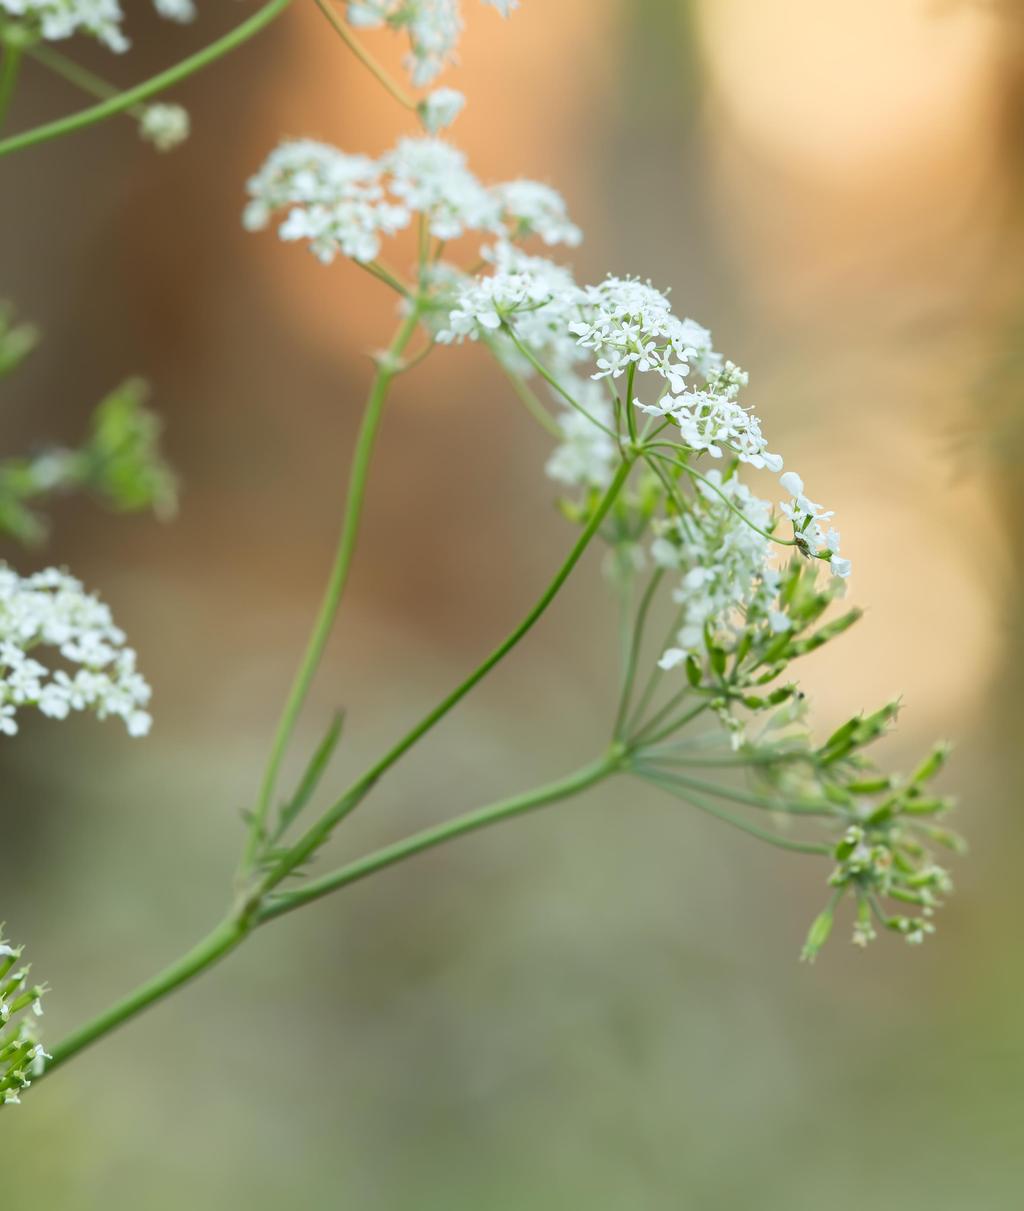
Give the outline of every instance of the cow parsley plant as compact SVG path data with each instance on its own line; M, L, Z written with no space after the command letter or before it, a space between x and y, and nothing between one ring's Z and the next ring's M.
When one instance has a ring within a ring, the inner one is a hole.
M937 856L963 847L942 821L952 802L933 788L948 751L939 744L904 775L881 769L871 748L892 726L899 703L852 715L824 739L815 733L793 666L857 622L859 611L841 606L852 570L830 510L812 500L749 398L749 379L664 287L615 267L599 281L581 282L560 255L583 238L562 195L549 182L480 180L448 132L466 98L434 80L455 57L463 20L459 0L311 0L325 17L324 36L337 35L404 113L408 126L391 149L339 148L308 138L289 138L270 148L245 185L242 225L306 247L331 272L394 295L398 326L376 364L349 470L347 505L325 594L284 701L260 778L251 788L237 875L223 920L184 957L44 1053L30 1026L43 987L29 984L18 950L0 943L0 1093L5 1102L241 946L254 930L428 849L609 782L633 803L628 783L643 783L766 844L818 862L824 902L803 943L803 957L815 958L842 914L858 948L885 930L916 945L929 935L952 880ZM567 555L511 634L347 786L329 789L327 808L314 808L343 731L341 713L328 722L296 785L282 786L282 767L343 599L358 540L365 492L391 386L430 356L454 357L467 341L487 349L507 395L550 439L543 466L566 524ZM325 860L329 840L396 764L510 654L554 601L591 546L604 546L604 577L620 611L620 691L593 760L555 780L453 817L338 867ZM24 572L0 563L0 735L5 745L32 713L58 721L79 710L122 719L132 737L148 732L150 690L107 606L62 569ZM205 49L129 90L117 90L47 44L81 34L125 50L122 9L114 0L0 0L0 123L26 62L78 84L94 103L63 119L0 138L0 159L125 113L159 150L175 147L188 132L188 115L162 94L265 29L298 0L269 0ZM101 404L85 443L0 462L0 531L25 543L47 536L42 510L53 493L85 490L118 509L154 508L168 514L175 479L159 453L159 426L134 379ZM36 331L0 308L0 375L16 367L37 343ZM403 38L412 90L386 72L363 37L370 30ZM159 14L177 22L194 17L190 0L154 0ZM511 0L488 0L506 18L517 5ZM395 265L396 251L413 245L412 261Z

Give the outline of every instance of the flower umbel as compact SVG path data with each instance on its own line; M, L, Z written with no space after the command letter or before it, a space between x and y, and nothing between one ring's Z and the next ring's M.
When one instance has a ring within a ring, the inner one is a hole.
M0 563L0 734L14 735L18 732L17 713L30 706L49 718L64 719L73 711L93 711L100 720L115 715L123 720L131 737L145 736L151 728L151 718L145 709L151 695L150 686L136 670L136 653L125 645L125 634L114 625L109 608L96 597L86 593L79 581L54 568L25 577ZM71 669L49 667L36 658L48 649Z

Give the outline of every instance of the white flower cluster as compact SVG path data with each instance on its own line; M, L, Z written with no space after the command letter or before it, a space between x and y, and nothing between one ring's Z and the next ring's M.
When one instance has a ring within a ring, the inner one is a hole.
M378 160L346 153L312 140L288 141L274 150L246 186L250 197L242 219L248 230L264 229L278 209L288 211L279 231L281 238L309 240L312 251L326 263L339 253L367 263L379 255L382 239L407 227L416 212L424 215L430 235L444 242L474 231L496 236L537 234L547 242L579 240L578 230L569 222L563 201L548 187L524 180L487 189L467 168L464 153L434 137L405 138Z
M551 299L548 284L533 273L503 272L485 277L470 279L459 292L457 303L448 314L448 322L438 339L443 343L450 343L464 337L475 339L481 332L492 333L500 330L504 319L526 312L540 312Z
M753 467L782 470L782 457L769 452L757 417L736 400L748 377L714 351L709 332L694 321L674 316L669 298L649 284L636 279L608 277L602 284L585 289L584 318L570 325L581 346L594 352L597 377L617 379L627 372L656 375L663 383L656 403L644 403L638 395L632 401L642 412L669 417L678 425L685 446L719 459L726 448ZM687 379L692 367L702 375L706 384L700 389L687 388Z
M463 27L460 0L347 0L347 18L354 27L377 28L387 25L396 30L404 30L408 37L410 50L405 63L416 87L428 85L452 61ZM517 0L483 0L507 17L517 5Z
M145 709L152 691L137 669L135 652L125 646L125 634L114 625L108 606L85 592L80 582L55 568L24 577L0 564L0 734L15 735L18 729L16 717L19 708L34 707L49 718L64 719L73 711L93 710L100 719L112 716L123 718L130 736L146 736L152 721ZM52 648L73 670L47 667L33 656L42 647Z
M440 139L407 137L400 140L396 147L382 157L381 165L390 178L390 190L412 211L425 214L431 234L441 240L455 239L469 231L500 231L500 206L492 192L483 186L467 167L464 154Z
M156 103L146 107L139 122L139 131L140 137L161 152L171 151L187 140L190 132L190 121L188 111L178 104Z
M282 239L307 239L316 257L328 264L338 252L363 262L373 260L380 250L381 234L392 234L408 224L410 217L406 207L389 203L381 182L381 167L367 156L349 155L327 145L310 140L288 141L274 150L256 175L246 184L251 199L243 214L243 224L249 231L265 228L275 210L288 207L288 215L279 230Z
M32 1078L41 1074L46 1059L50 1058L37 1040L30 1020L20 1016L28 1009L34 1017L42 1016L41 998L46 990L44 985L28 985L28 966L16 967L23 954L23 947L13 947L0 936L0 1104L19 1104L22 1090L29 1087Z
M804 485L800 476L790 470L780 477L781 486L793 496L792 501L781 506L782 511L792 522L794 536L800 549L806 554L820 558L828 558L833 575L845 578L851 574L851 560L840 557L840 532L833 527L824 530L821 523L829 521L835 514L831 511L826 511L819 505L809 500L804 494Z
M491 276L464 283L453 303L444 339L476 339L499 327L503 320L511 323L516 338L550 366L560 368L579 363L581 353L569 354L566 347L574 345L593 361L593 380L615 379L632 370L635 390L640 387L636 375L654 375L658 381L658 402L645 404L638 395L631 402L644 413L668 417L678 425L685 447L720 459L726 450L755 467L781 471L783 459L768 451L758 418L736 400L748 376L713 350L709 331L689 319L678 320L666 295L636 279L610 277L597 286L577 287L566 270L534 257L530 265L506 261ZM686 380L693 368L705 379L701 388L689 388Z
M513 229L513 238L535 234L548 246L560 244L576 246L582 242L582 231L569 219L564 200L558 192L549 186L527 179L518 179L495 187L493 191L501 205L503 218Z
M658 663L667 670L682 663L688 655L704 652L706 627L711 629L719 646L730 648L743 630L760 623L773 633L788 630L791 624L784 612L774 608L781 574L771 565L772 541L757 531L771 532L772 506L754 495L735 475L725 480L716 468L707 473L707 483L698 482L692 509L661 524L661 533L652 546L652 557L659 566L681 570L683 580L673 595L682 608L682 623L676 639L679 646L668 649Z
M16 18L25 18L46 40L62 40L80 33L91 35L115 52L126 51L130 44L121 27L124 16L119 0L0 0L0 11ZM190 22L195 17L195 7L191 0L153 0L154 8L161 17L178 22Z

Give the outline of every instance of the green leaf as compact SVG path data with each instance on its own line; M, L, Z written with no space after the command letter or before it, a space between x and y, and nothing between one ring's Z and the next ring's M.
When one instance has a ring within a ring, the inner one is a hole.
M344 720L344 712L336 712L326 734L314 753L292 798L281 807L277 826L272 837L272 842L279 840L309 802L314 794L342 735Z

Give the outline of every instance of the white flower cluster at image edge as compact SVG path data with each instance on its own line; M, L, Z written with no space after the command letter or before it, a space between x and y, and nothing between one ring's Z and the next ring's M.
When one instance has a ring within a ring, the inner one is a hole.
M78 34L90 35L115 52L125 52L130 44L122 29L124 14L119 0L0 0L0 12L28 22L47 40L60 41ZM181 23L189 22L196 16L194 0L153 0L153 6L158 14L166 19Z
M120 717L133 738L148 734L152 719L145 709L151 695L150 687L136 669L136 653L125 645L125 634L115 626L108 606L85 591L78 580L54 568L23 577L0 563L0 735L14 735L18 732L17 712L32 707L48 718L64 719L73 711L93 711L99 718ZM50 667L37 658L45 649L67 667Z
M0 935L0 1104L19 1104L21 1094L42 1071L46 1060L50 1058L38 1041L32 1019L42 1016L42 997L46 990L44 985L28 984L29 966L18 966L23 954L23 947L13 947Z

